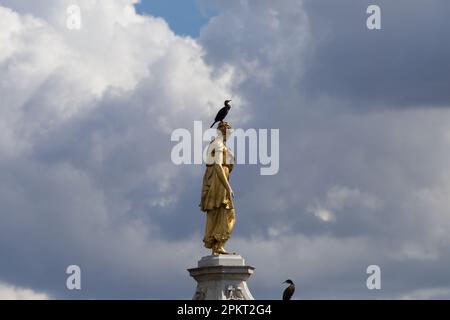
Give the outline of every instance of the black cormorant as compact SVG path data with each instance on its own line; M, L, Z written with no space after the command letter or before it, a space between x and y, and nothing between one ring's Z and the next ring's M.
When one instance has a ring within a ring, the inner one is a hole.
M282 283L287 283L290 285L284 290L283 295L283 300L290 300L293 295L295 291L295 285L292 281L292 280L289 279L285 281Z
M224 105L224 107L220 109L215 118L215 120L213 124L212 124L210 128L212 128L216 122L223 121L226 116L228 113L231 107L229 104L230 101L231 103L231 100L225 100Z

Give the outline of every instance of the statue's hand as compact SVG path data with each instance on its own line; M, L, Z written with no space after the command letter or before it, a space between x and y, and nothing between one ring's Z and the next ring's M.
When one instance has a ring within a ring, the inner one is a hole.
M234 196L235 196L233 191L231 188L228 192L228 194L230 198L234 198Z

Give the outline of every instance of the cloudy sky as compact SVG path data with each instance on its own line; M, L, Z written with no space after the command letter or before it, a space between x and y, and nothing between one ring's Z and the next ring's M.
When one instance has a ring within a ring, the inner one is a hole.
M256 270L248 284L256 299L279 299L284 286L280 283L290 277L297 285L296 299L389 298L450 298L450 43L448 39L450 2L443 0L282 0L202 0L198 1L126 0L0 0L0 298L101 299L112 298L191 299L196 284L185 269L195 266L199 258L210 253L201 244L205 216L197 209L204 165L174 165L171 160L171 132L177 128L193 129L193 121L210 123L223 100L232 97L234 104L228 120L237 128L275 128L280 130L280 171L274 176L260 176L258 165L239 165L233 173L232 185L236 194L237 224L227 249L241 253ZM78 264L82 271L82 290L66 289L66 266ZM366 289L366 267L375 264L381 267L382 290ZM368 30L366 8L373 3L381 7L382 30ZM81 8L81 30L67 29L67 7L75 3Z

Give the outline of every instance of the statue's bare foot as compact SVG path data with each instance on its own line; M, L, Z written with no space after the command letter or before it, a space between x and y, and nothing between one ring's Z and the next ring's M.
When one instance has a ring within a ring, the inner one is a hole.
M236 254L235 253L231 253L225 250L226 249L222 246L219 246L216 251L217 252L220 254L228 255L232 254Z
M226 251L223 245L219 242L213 245L212 251L212 255L221 255L219 254L228 255L236 255L236 253L234 252L230 252Z
M215 255L216 256L220 254L219 249L220 251L220 247L219 244L215 243L214 245L213 243L212 250L212 255Z

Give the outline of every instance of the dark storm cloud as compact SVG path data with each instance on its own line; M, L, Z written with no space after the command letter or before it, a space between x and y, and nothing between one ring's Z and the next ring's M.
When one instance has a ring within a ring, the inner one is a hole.
M259 63L251 72L252 82L243 85L254 86L259 75L256 71L270 70L275 83L287 90L298 92L311 104L321 98L333 99L333 103L362 110L371 109L448 106L450 102L450 95L447 89L450 85L450 45L447 39L450 24L447 14L450 9L450 3L443 1L355 1L351 0L335 1L324 0L297 2L290 1L280 4L264 2L227 5L221 2L218 6L225 7L222 24L214 22L203 31L202 39L208 48L214 48L214 54L206 57L215 63L238 62L244 57ZM380 5L381 11L382 30L368 30L366 26L367 7L372 4ZM223 23L229 32L221 33L218 29ZM247 66L240 65L242 71ZM246 33L239 32L244 28Z
M450 64L450 44L448 40L450 2L444 1L353 1L349 0L339 1L305 1L305 9L308 13L312 41L308 57L305 61L305 73L300 86L308 97L313 99L323 95L346 101L350 106L361 109L372 108L395 108L449 106L450 102ZM380 5L382 29L373 31L366 28L366 8L372 4Z

